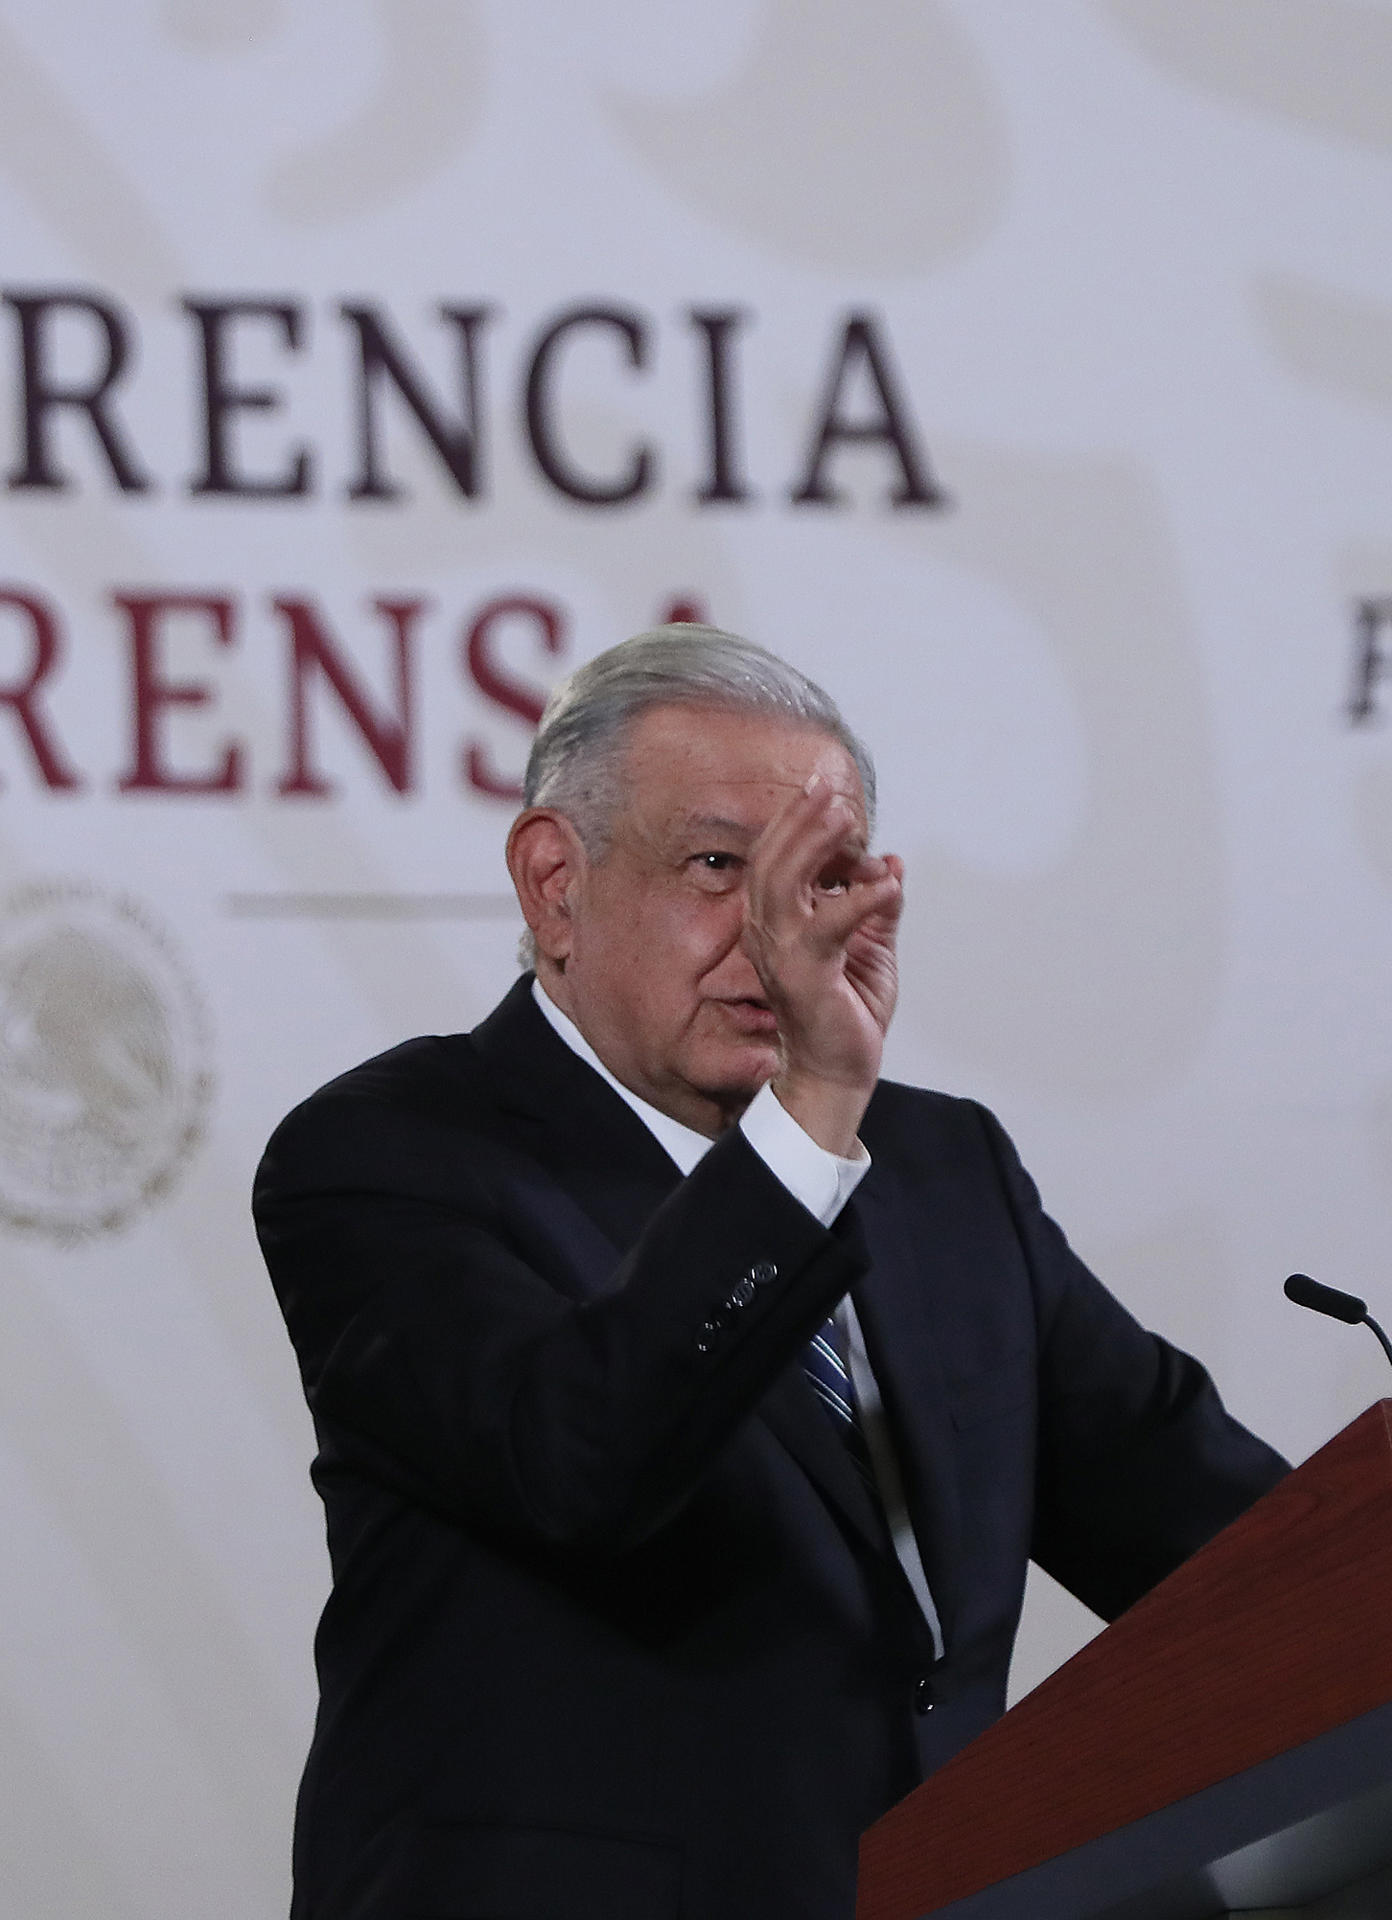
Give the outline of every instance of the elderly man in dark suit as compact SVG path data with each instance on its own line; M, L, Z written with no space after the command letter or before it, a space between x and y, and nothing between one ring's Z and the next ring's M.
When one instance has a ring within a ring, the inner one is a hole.
M1277 1480L1284 1463L1226 1415L1202 1367L1138 1326L1067 1248L994 1119L974 1104L878 1080L893 1003L902 863L869 850L874 778L866 755L824 693L762 649L705 628L672 628L610 650L560 688L541 723L508 859L534 945L535 967L472 1034L413 1040L321 1089L277 1130L257 1181L257 1223L315 1415L334 1584L316 1643L323 1700L296 1817L296 1916L312 1920L849 1920L860 1830L998 1715L1030 1555L1105 1617L1121 1611Z

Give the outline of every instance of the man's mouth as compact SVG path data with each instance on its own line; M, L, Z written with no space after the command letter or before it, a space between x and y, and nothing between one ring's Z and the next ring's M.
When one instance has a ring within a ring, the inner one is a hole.
M750 997L723 1001L719 1003L731 1020L740 1031L751 1036L763 1036L776 1037L778 1029L777 1015L765 1001Z

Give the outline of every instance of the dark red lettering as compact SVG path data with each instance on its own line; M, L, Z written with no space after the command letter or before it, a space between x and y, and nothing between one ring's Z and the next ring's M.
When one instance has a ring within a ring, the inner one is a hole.
M393 696L392 711L380 711L345 655L339 650L310 601L285 598L271 603L289 624L289 765L277 788L279 793L326 797L335 792L335 784L312 763L309 690L311 680L321 678L332 688L344 713L350 719L390 785L399 793L411 792L414 774L413 625L427 601L375 599L373 608L388 620Z
M64 758L48 721L38 706L38 691L60 662L61 646L57 617L45 603L14 588L0 589L0 608L10 608L24 616L30 626L31 652L28 665L10 685L0 685L0 702L9 706L16 715L45 785L51 789L71 791L80 789L85 784Z
M696 594L675 596L660 615L658 624L690 623L695 624L709 624L709 616L704 602Z
M210 636L216 646L226 649L234 644L235 606L229 597L183 593L141 595L113 593L111 602L128 616L131 656L133 754L131 770L117 782L120 792L153 791L191 795L235 792L243 785L243 751L239 743L226 742L214 767L199 773L174 773L167 765L161 728L162 716L169 707L201 708L213 702L213 690L203 681L172 681L164 677L159 656L164 622L169 615L203 615L210 623Z
M469 677L487 699L535 730L545 708L546 693L514 677L501 661L495 649L499 627L505 622L521 619L531 624L543 653L556 658L565 648L564 615L555 605L526 595L503 596L488 603L480 612L464 641L464 660ZM522 780L498 774L483 743L474 740L465 748L464 771L469 786L481 793L517 804L523 797Z

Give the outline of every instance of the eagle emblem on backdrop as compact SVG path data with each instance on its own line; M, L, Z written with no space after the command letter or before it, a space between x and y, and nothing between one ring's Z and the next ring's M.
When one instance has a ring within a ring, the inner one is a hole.
M209 1025L201 998L172 938L143 904L78 881L23 886L0 905L0 1222L66 1243L118 1229L141 1209L167 1194L203 1135L213 1084L209 1061Z

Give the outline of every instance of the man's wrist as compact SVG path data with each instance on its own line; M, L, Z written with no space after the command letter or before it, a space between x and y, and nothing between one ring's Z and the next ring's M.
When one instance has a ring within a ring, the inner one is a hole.
M840 1157L818 1144L781 1104L772 1086L765 1084L741 1117L738 1127L768 1167L797 1200L825 1226L831 1226L869 1168L870 1156L858 1141L853 1157Z
M776 1075L770 1086L779 1103L817 1145L840 1158L856 1159L862 1151L858 1137L858 1129L873 1090L845 1085L816 1076L803 1076L793 1071Z

